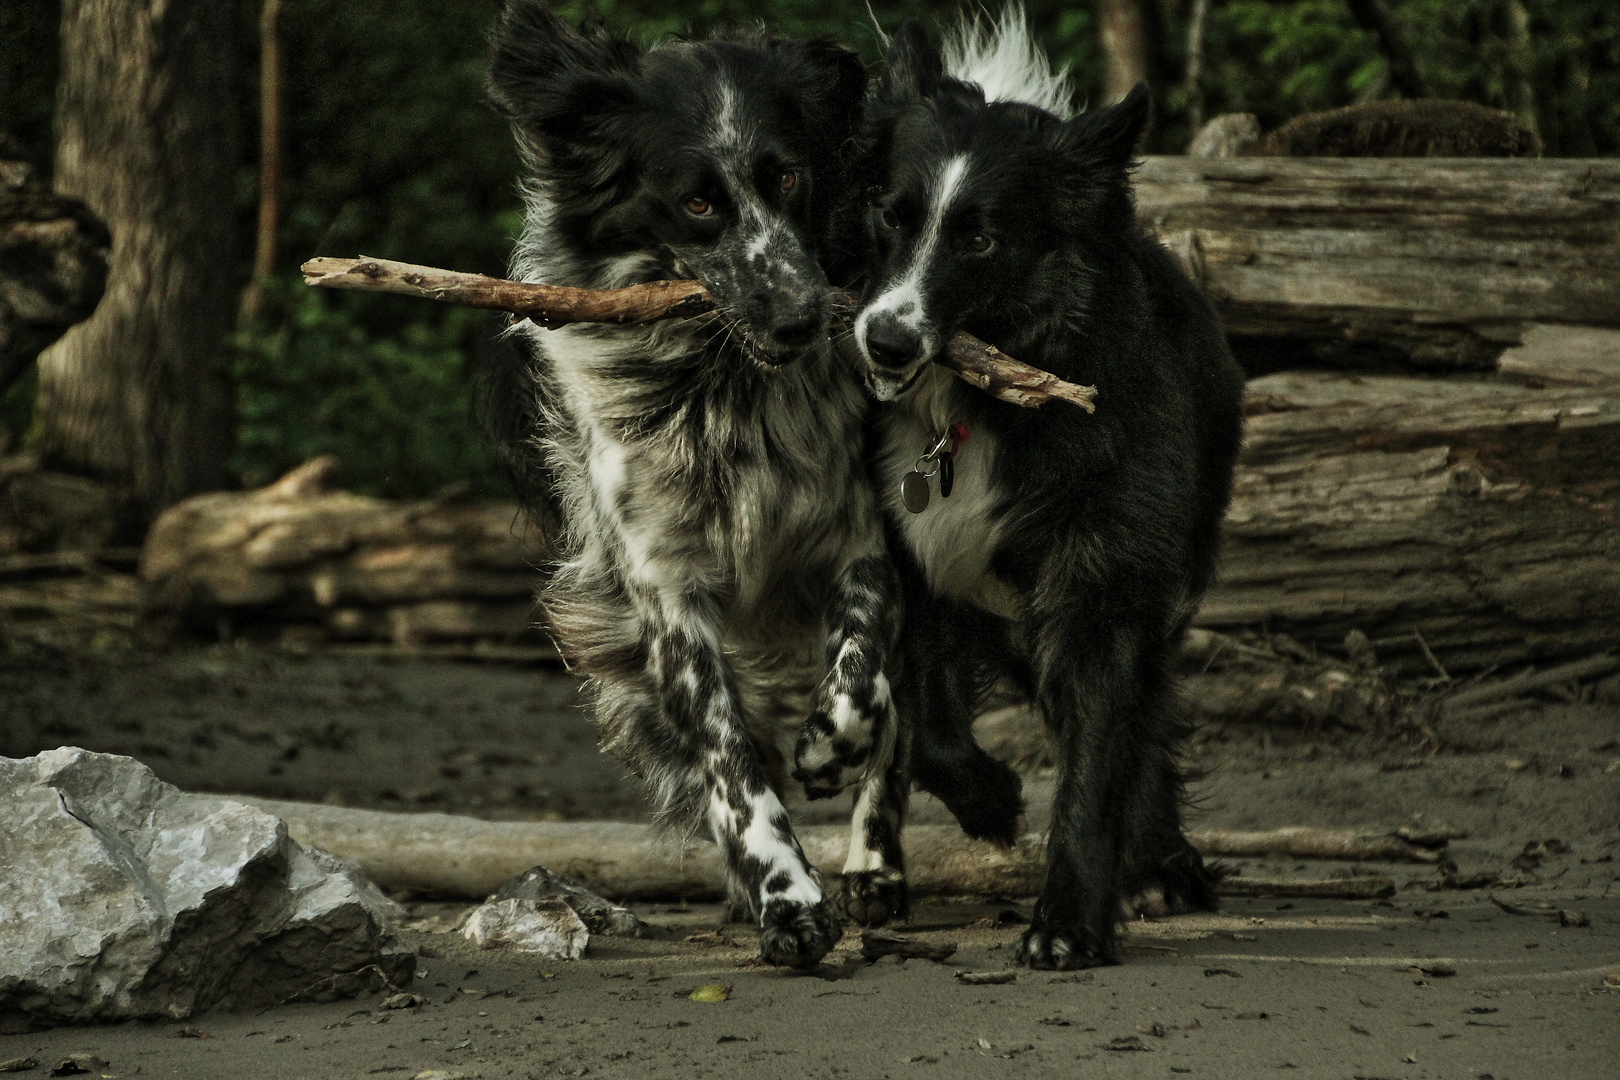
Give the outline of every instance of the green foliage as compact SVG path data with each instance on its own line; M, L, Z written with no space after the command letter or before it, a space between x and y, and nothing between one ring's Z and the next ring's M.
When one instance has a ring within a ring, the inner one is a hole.
M481 85L495 0L286 0L282 15L284 108L282 208L276 280L264 318L238 334L225 361L238 387L241 436L231 463L244 484L262 483L318 452L339 454L345 483L361 491L416 496L463 477L490 491L501 488L469 415L464 364L483 317L452 307L392 297L308 290L297 281L296 265L313 255L373 255L470 271L500 274L521 221L514 183L518 165L504 122L482 103ZM1529 16L1528 43L1514 37L1509 0L1386 0L1433 91L1535 115L1549 155L1620 153L1620 5L1611 0L1520 0ZM1380 92L1386 67L1375 38L1357 28L1342 0L1213 0L1205 35L1205 115L1251 110L1270 128L1300 113L1343 105ZM788 35L833 34L875 61L882 51L872 18L890 32L908 15L940 23L962 7L951 0L746 0L568 0L555 8L568 19L595 17L644 41L764 22ZM54 86L58 0L0 0L0 120L44 149ZM1099 102L1103 61L1093 3L1026 0L1031 23L1054 58L1071 66L1083 98ZM1164 86L1151 151L1178 152L1187 140L1184 71L1189 0L1150 0L1163 14ZM243 146L257 148L257 0L243 0L239 109ZM257 169L251 163L240 173L240 248L245 279L257 194ZM0 403L0 423L19 432L27 422L28 388L18 387Z
M328 296L307 288L299 280L279 279L272 285L282 316L274 329L239 333L230 354L231 376L237 389L239 428L232 468L246 486L267 484L293 465L319 454L334 454L340 459L342 485L352 490L394 497L420 496L466 478L490 495L505 492L494 474L492 456L473 426L464 358L471 354L489 316L483 312L447 305L426 320L416 309L422 301L347 293ZM384 332L366 325L388 312L396 317L391 330Z

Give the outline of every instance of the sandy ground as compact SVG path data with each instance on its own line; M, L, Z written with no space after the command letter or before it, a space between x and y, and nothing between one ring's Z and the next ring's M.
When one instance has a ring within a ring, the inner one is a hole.
M760 968L749 928L723 925L719 907L635 906L640 915L672 931L663 941L595 938L586 960L564 965L474 949L451 930L465 907L412 899L409 939L421 949L420 1008L384 1011L376 998L0 1038L0 1060L32 1055L42 1076L66 1053L89 1050L108 1060L107 1075L200 1077L531 1076L676 1077L1263 1076L1565 1080L1620 1077L1620 985L1620 892L1620 708L1568 704L1438 732L1440 750L1420 753L1374 734L1223 727L1201 730L1188 758L1209 776L1193 786L1192 826L1448 824L1469 834L1451 846L1463 874L1489 869L1522 883L1514 889L1428 892L1433 870L1411 865L1238 861L1243 874L1312 877L1379 872L1403 885L1392 902L1229 900L1221 914L1134 923L1125 966L1071 975L1022 972L1010 985L965 986L953 972L1005 969L1029 899L923 901L906 931L960 944L948 963L863 961L853 932L814 974ZM597 752L572 679L560 671L488 665L300 658L239 648L160 655L27 652L0 657L0 752L13 757L64 744L134 755L183 788L506 818L645 818L637 786ZM1029 776L1030 826L1042 825L1051 779ZM847 805L795 806L800 821L837 821ZM702 984L730 986L729 1001L696 1003L686 995ZM1524 845L1552 839L1568 849L1526 858ZM937 803L920 799L917 820L947 821ZM1557 910L1585 913L1590 926L1559 926Z

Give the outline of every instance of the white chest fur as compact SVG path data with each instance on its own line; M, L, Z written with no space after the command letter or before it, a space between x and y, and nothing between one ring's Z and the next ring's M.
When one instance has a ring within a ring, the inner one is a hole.
M955 376L940 367L924 371L915 390L890 408L885 418L879 487L883 504L914 558L923 568L932 587L942 595L1006 618L1017 618L1022 608L1016 592L991 571L991 560L997 544L1002 497L996 490L992 471L997 450L995 436L985 429L973 429L953 460L954 482L952 496L942 499L937 475L930 482L932 496L926 509L914 515L903 506L900 491L901 479L956 417L952 407L958 394L969 392Z

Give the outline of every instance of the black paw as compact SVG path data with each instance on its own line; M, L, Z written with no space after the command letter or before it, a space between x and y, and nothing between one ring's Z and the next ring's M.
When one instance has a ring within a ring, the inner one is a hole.
M904 874L898 870L849 872L843 876L839 904L845 915L853 922L868 927L879 927L892 920L903 919L909 916L909 894Z
M807 797L813 800L835 796L861 779L871 758L872 747L870 727L855 734L839 732L825 711L818 711L809 717L799 734L795 748L793 778L803 785Z
M1206 865L1199 854L1177 835L1182 847L1174 854L1161 859L1146 873L1134 905L1139 912L1150 915L1185 914L1200 911L1213 911L1219 908L1214 886L1221 876L1220 868Z
M771 965L800 968L813 968L834 946L842 934L842 922L831 903L825 901L812 907L801 903L785 900L772 900L767 904L761 920L760 948L762 958Z
M1015 960L1037 970L1070 970L1117 964L1121 962L1117 946L1112 933L1098 935L1087 931L1079 925L1055 926L1038 922L1023 933L1015 954Z

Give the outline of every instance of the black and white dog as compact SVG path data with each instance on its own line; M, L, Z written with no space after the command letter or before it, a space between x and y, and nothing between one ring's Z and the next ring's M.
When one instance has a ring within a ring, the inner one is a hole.
M991 25L970 21L937 50L913 21L893 40L870 114L878 253L855 328L876 397L893 402L883 412L880 487L897 540L905 590L904 677L896 688L902 719L913 727L913 776L950 806L969 833L1011 841L1020 807L1018 780L974 743L970 725L978 692L1001 677L1021 680L1054 737L1061 758L1045 885L1018 956L1033 967L1064 968L1118 962L1115 924L1123 897L1158 888L1173 911L1213 907L1211 879L1180 829L1182 782L1177 756L1185 725L1171 676L1172 656L1209 580L1241 430L1241 380L1210 305L1135 221L1128 172L1150 108L1142 86L1116 106L1071 117L1071 90L1029 38L1020 8ZM957 329L965 329L1023 361L1099 390L1095 416L1055 403L1036 412L993 400L929 361ZM934 473L953 476L952 491L932 490Z
M604 745L647 779L667 819L705 821L726 856L733 904L760 923L762 956L773 964L813 965L839 938L840 920L794 835L778 795L789 771L815 796L858 787L843 901L853 918L879 923L905 906L898 833L905 794L896 762L897 724L886 668L899 625L898 589L865 459L866 396L859 353L830 347L828 276L850 260L838 236L864 213L842 157L859 124L867 73L853 53L828 41L781 41L761 31L707 42L677 41L647 50L598 30L574 31L537 0L504 0L495 34L489 94L513 123L529 169L527 224L512 265L519 280L604 288L662 279L701 279L720 307L722 319L634 326L572 325L550 331L520 323L513 359L492 373L496 438L527 497L553 521L561 563L539 599L550 628L574 670L585 674Z

